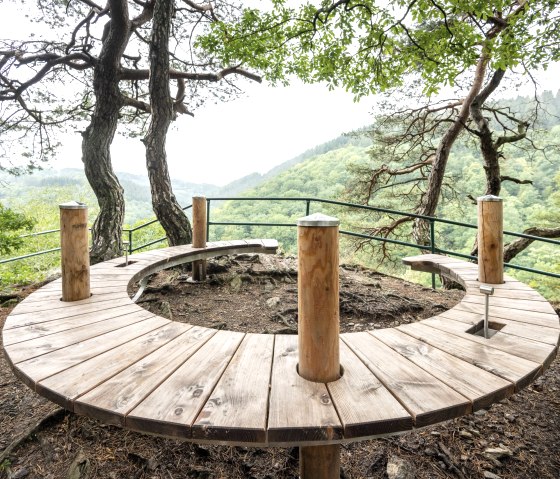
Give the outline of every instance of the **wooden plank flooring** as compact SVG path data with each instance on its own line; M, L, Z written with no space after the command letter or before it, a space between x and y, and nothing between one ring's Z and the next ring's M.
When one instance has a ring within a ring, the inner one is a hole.
M297 374L297 336L245 334L177 323L155 316L132 303L126 292L127 285L168 266L187 260L234 252L273 252L277 244L271 240L241 240L208 244L207 249L194 249L189 245L132 255L128 267L120 257L92 268L91 282L93 296L74 303L62 303L59 279L45 286L18 305L6 321L2 335L7 358L17 376L39 393L70 410L131 429L195 441L263 445L297 445L328 444L400 432L460 416L509 396L529 383L550 365L557 352L560 336L558 316L542 296L524 284L510 278L496 288L490 300L490 322L501 330L488 340L470 333L474 326L480 327L484 311L484 299L478 289L476 265L437 255L425 255L404 260L415 269L443 273L466 285L467 295L457 306L435 317L391 329L340 335L341 379L327 384L306 381Z

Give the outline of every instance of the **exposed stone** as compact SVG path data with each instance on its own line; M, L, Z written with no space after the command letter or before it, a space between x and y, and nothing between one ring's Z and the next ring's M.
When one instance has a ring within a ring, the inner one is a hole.
M490 459L494 459L498 460L505 457L509 457L513 455L512 451L508 448L502 445L499 446L501 447L489 448L485 449L484 454L484 456Z
M272 297L266 301L266 305L270 308L274 308L281 302L280 297L276 296L275 296L273 297Z
M26 468L24 467L9 475L9 479L22 479L28 476L29 474L29 470Z
M397 456L390 456L388 460L387 467L387 475L389 479L415 479L414 465L410 462L403 459Z
M235 292L239 291L243 283L243 281L241 277L239 276L234 276L231 280L229 284L230 284L231 289Z
M68 470L67 475L67 479L81 479L87 477L90 467L90 463L89 459L85 455L83 451L80 451L73 461Z
M501 477L489 471L484 471L484 478L487 479L501 479Z

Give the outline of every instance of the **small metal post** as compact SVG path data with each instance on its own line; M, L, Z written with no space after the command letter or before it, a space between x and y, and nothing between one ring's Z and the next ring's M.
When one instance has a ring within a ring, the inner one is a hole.
M480 285L480 292L485 295L485 305L484 328L484 338L487 339L489 338L489 329L488 325L489 315L489 298L494 292L494 288L490 286L484 285Z
M125 266L128 266L128 262L129 246L129 241L123 241L123 247L125 254Z
M312 200L308 199L306 201L306 216L309 216L310 214L310 207L311 201Z

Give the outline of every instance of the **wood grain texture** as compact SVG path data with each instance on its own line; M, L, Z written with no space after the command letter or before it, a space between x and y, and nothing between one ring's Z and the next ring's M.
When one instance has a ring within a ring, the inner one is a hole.
M541 374L542 370L541 364L501 351L491 346L491 340L486 344L480 344L431 327L421 323L414 323L400 326L396 328L422 341L485 370L512 382L516 385L516 391L524 387Z
M341 477L340 472L340 445L334 445L301 447L299 456L300 466L300 479L338 479Z
M418 340L396 329L382 329L371 333L375 337L462 395L468 398L473 404L473 410L477 410L509 396L514 393L514 384L495 375Z
M38 323L18 328L14 328L4 331L3 337L4 345L7 346L65 331L81 327L85 327L90 324L103 321L111 321L117 317L139 312L136 306L129 304L128 305L116 307L105 311L101 314L97 313L89 313L82 316L74 316L57 320L54 320L43 323ZM46 337L44 340L49 341Z
M245 334L226 331L219 331L144 400L127 415L125 423L128 428L175 437L191 437L191 425L195 420L233 356Z
M214 390L195 421L192 428L193 438L209 440L217 438L221 440L244 443L249 442L265 443L268 411L269 387L271 375L274 341L274 335L247 334Z
M344 429L344 438L350 438L372 436L412 429L413 424L411 416L359 358L342 342L340 346L341 362L344 373L339 380L326 384L340 418Z
M497 332L489 339L465 332L465 324L443 318L430 318L421 323L450 333L459 337L483 344L489 345L494 348L528 360L542 364L547 369L557 353L554 348L547 344L529 339L521 341L518 337L503 333L501 330Z
M36 357L41 356L52 351L85 341L89 339L142 321L153 316L153 314L142 309L141 312L136 312L118 316L113 318L109 321L102 321L74 328L70 330L52 334L7 346L5 348L13 363L18 363Z
M329 442L342 438L342 427L325 384L305 380L297 372L298 353L297 348L297 337L289 335L276 335L271 387L268 426L268 443L293 443L313 441Z
M420 427L457 417L472 411L472 405L469 400L395 351L367 332L343 334L342 339L366 365L412 416L416 427Z
M512 321L546 327L556 329L560 329L560 324L558 315L554 314L520 310L506 307L493 306L491 301L489 309L489 315L498 319L502 318ZM480 304L464 302L461 302L451 309L454 311L461 311L480 314L483 315L485 310L484 304Z
M499 284L503 283L503 201L485 201L479 197L478 202L478 281L494 284Z
M504 326L501 330L502 333L528 339L556 346L560 343L560 330L558 329L532 325L490 316L488 321L504 324ZM480 314L454 310L450 310L440 314L435 318L444 318L467 324L472 326L481 322L485 318Z
M123 299L114 300L110 302L96 302L78 305L73 304L65 308L42 311L40 313L32 312L24 313L13 316L9 316L5 321L4 330L28 326L35 324L44 323L51 321L68 318L81 316L92 313L100 315L104 314L111 315L111 310L121 306L130 306L131 302L129 298L121 298ZM138 305L135 309L142 310Z
M35 390L35 384L41 380L76 364L88 358L95 356L142 335L150 332L165 325L168 321L146 312L145 320L135 322L130 325L54 351L17 363L17 369L24 377L28 379L27 384L32 383Z
M61 293L52 293L48 295L44 295L40 301L27 301L27 299L18 304L9 315L13 316L25 313L39 313L45 311L50 311L58 309L63 309L74 306L102 302L112 301L122 299L128 299L128 295L120 289L120 291L93 295L87 299L71 302L63 302L61 299Z
M298 331L299 373L305 379L318 382L332 382L340 377L339 346L339 314L338 227L310 227L298 226Z
M62 297L63 301L75 301L85 299L90 296L90 268L88 238L88 215L87 208L72 209L68 209L61 205L60 210L60 234L61 256L62 288Z
M59 350L49 355L50 368L44 370L42 374L45 378L37 381L36 388L38 393L62 405L67 409L74 411L74 400L151 353L186 331L191 327L180 323L163 323L159 322L156 329L152 329L149 323L139 325L119 331L120 335L112 333L87 341L84 347L72 346L64 350Z
M115 375L101 383L96 387L78 398L75 402L74 407L75 412L99 419L110 424L124 425L126 414L133 409L156 389L208 341L217 331L197 326L190 329L138 361L129 363L130 365ZM129 354L122 351L128 359Z
M490 306L499 307L503 307L516 310L547 313L556 315L555 311L551 304L545 300L541 301L529 300L518 298L505 298L498 295L490 295L489 302ZM468 303L480 304L484 305L486 296L480 293L476 294L470 293L472 294L467 294L462 298L461 302Z
M207 202L205 197L198 196L192 198L192 213L193 233L192 246L195 248L205 248L207 239L206 237L207 227ZM192 279L195 281L204 281L206 278L206 260L199 260L192 263Z

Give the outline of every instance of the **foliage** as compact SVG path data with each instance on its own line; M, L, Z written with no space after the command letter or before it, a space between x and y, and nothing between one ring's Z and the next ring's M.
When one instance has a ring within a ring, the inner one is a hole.
M22 214L5 207L1 202L0 204L0 255L6 255L18 250L22 245L24 241L20 236L23 231L30 231L36 222Z
M293 73L308 82L325 81L332 87L340 85L360 96L401 85L408 74L415 73L421 77L424 92L429 94L437 91L442 84L454 85L457 79L477 63L481 55L492 52L489 68L504 70L520 64L528 70L543 66L560 58L559 33L555 25L560 14L557 3L546 0L519 3L496 0L485 2L472 2L449 0L433 0L377 2L370 0L326 0L304 3L297 9L288 0L274 0L269 11L246 7L235 21L213 23L212 33L201 38L198 43L226 63L239 62L257 69L269 80L287 82Z

